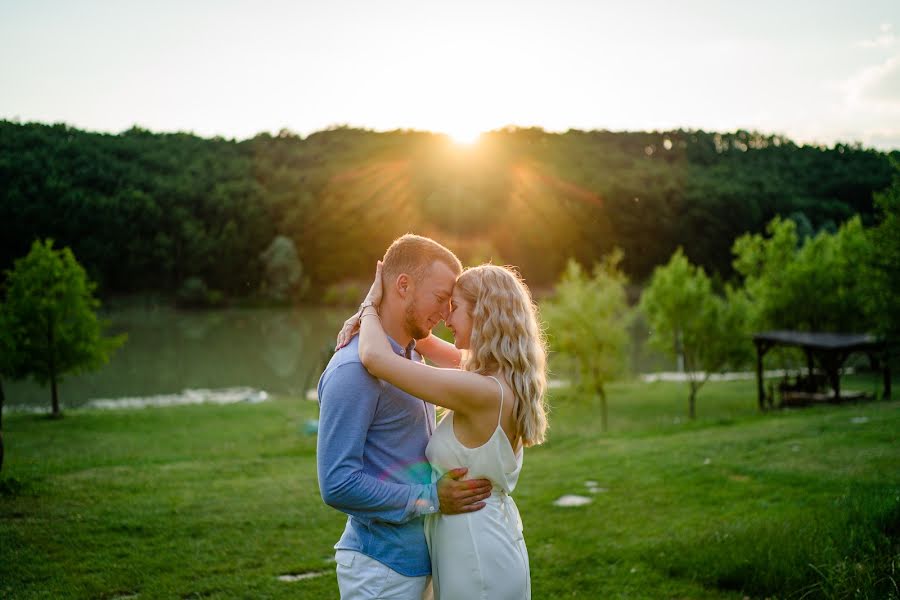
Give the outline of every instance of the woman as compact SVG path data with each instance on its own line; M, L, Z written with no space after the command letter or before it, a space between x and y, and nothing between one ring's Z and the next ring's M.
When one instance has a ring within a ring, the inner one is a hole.
M431 556L435 598L446 600L485 598L518 600L531 597L528 558L518 511L509 494L514 490L522 467L523 448L543 442L547 425L544 395L546 384L546 350L531 297L522 280L510 269L493 265L484 265L466 270L457 278L446 323L455 335L453 346L432 335L419 343L415 349L438 365L434 367L404 359L393 351L382 328L377 310L382 288L380 261L374 282L360 315L359 355L368 372L428 402L450 409L435 430L425 452L436 480L453 467L468 467L468 478L487 478L493 483L493 492L479 511L449 516L437 514L426 517L425 530ZM346 332L341 333L338 342L346 340Z

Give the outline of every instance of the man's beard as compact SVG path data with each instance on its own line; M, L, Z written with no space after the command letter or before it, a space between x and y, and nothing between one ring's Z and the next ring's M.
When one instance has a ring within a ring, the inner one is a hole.
M407 332L412 338L417 340L426 338L430 334L430 330L423 329L416 319L416 312L417 306L414 300L407 307L405 313L405 324Z

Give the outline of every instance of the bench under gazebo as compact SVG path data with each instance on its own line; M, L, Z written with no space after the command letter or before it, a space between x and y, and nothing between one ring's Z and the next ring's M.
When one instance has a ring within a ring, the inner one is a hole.
M841 395L840 384L840 371L849 355L857 352L864 353L868 356L873 369L881 368L883 372L883 398L888 399L891 394L891 375L886 352L886 343L866 334L843 334L791 331L768 331L755 334L753 340L756 347L757 361L756 371L759 409L766 410L766 396L763 384L763 356L772 348L779 345L800 348L806 356L807 372L805 377L800 377L796 383L782 390L781 404L804 404L823 401L836 402L855 398L849 394ZM823 377L816 376L813 362L818 362L824 373ZM823 382L832 388L830 393L823 393L818 389ZM768 401L768 407L772 408L772 397Z

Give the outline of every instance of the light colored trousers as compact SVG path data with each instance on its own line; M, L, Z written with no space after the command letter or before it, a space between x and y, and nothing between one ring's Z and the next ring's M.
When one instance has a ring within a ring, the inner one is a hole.
M358 552L347 550L337 550L335 555L337 576L341 600L433 600L431 576L409 577L403 575L374 559Z

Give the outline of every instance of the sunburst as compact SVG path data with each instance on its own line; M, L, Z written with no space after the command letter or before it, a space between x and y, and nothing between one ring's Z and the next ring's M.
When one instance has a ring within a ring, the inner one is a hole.
M470 146L476 144L479 140L483 132L477 128L464 125L460 125L449 129L446 133L454 142L460 145Z

